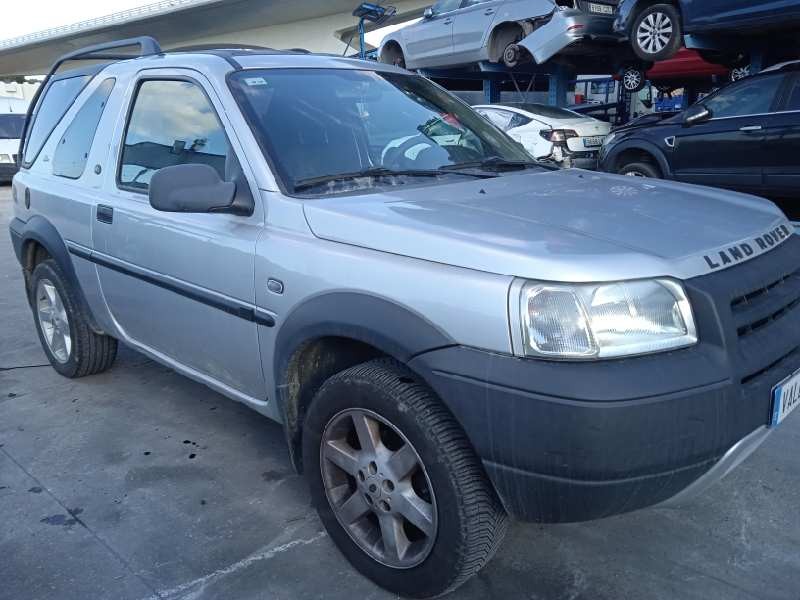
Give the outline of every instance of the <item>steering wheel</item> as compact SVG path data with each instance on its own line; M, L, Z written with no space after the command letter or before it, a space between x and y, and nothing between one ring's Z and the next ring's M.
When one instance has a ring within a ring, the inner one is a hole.
M436 145L423 135L416 135L405 141L397 147L393 147L386 150L383 162L385 167L399 170L411 168L419 168L418 162L421 155L433 149ZM407 157L406 152L421 146L425 146L419 149L414 159Z

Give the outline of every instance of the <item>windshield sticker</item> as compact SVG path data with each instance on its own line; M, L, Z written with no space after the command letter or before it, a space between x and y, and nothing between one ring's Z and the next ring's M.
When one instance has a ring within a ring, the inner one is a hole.
M783 224L767 232L744 242L720 249L703 257L709 269L715 271L749 260L766 252L779 245L790 238L793 233L792 228L787 224Z
M243 80L245 84L251 87L260 86L267 86L268 84L266 80L262 77L245 77Z

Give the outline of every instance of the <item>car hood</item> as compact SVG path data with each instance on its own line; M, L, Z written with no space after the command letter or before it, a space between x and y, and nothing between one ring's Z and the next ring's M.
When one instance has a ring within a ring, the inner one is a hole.
M409 257L493 273L555 281L605 281L656 276L673 276L684 280L721 267L718 251L749 240L759 255L754 239L787 222L783 214L767 200L726 191L655 180L647 180L575 170L515 174L493 179L386 191L382 193L310 200L303 204L309 226L316 237Z

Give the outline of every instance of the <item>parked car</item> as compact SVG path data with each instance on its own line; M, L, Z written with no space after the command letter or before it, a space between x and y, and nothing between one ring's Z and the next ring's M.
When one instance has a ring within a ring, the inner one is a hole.
M590 169L597 168L599 150L611 129L611 124L566 109L532 103L512 103L499 105L478 105L473 108L525 147L529 154L538 159L549 160L561 167L574 167Z
M601 168L609 172L635 176L661 178L719 187L777 197L800 198L800 162L796 158L800 125L800 60L769 69L758 75L730 84L676 116L655 122L649 121L634 123L616 130L607 139L601 153Z
M593 2L573 0L440 0L425 11L423 20L387 35L382 42L379 53L380 61L414 70L427 68L456 66L485 61L504 64L511 68L530 60L543 63L560 53L578 46L585 52L586 46L594 43L620 45L622 39L612 31L618 0L600 0Z
M685 35L727 34L736 36L756 33L760 34L777 29L795 33L800 21L800 0L620 0L614 30L630 39L634 53L642 60L654 62L674 57L683 45ZM735 52L727 55L735 62L741 55Z
M27 111L27 102L18 98L0 97L0 183L9 183L17 171L17 163L18 153Z
M119 341L283 424L292 461L307 477L313 501L332 540L359 571L394 594L424 598L451 591L477 572L495 553L512 516L525 521L570 522L601 518L688 496L729 472L787 418L800 397L800 282L796 274L800 240L781 211L766 200L680 184L545 168L469 107L430 81L395 67L325 55L230 49L166 53L150 38L103 44L68 55L91 66L57 65L44 84L25 135L21 170L14 179L11 235L42 346L55 371L72 379L110 369ZM140 57L96 65L135 42Z

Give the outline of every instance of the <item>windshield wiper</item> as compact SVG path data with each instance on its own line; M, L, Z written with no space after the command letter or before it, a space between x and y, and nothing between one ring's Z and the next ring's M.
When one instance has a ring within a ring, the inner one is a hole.
M479 178L488 178L494 176L485 173L463 172L446 168L423 170L425 169L416 169L396 170L383 167L374 167L365 170L354 172L324 175L300 180L294 186L294 191L299 191L311 188L327 183L362 178L379 178L405 176L418 177L438 177L444 175L461 175Z
M548 168L540 162L533 159L529 160L508 160L497 156L493 156L482 160L455 164L443 167L443 169L452 169L475 168L500 170L498 169L521 170L533 167Z

